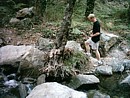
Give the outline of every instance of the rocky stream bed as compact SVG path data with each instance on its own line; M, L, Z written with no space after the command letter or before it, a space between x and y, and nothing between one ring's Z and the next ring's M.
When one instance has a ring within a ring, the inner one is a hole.
M102 56L107 55L108 56L102 57L103 65L94 67L97 63L95 57L87 57L83 51L79 43L72 41L67 41L66 49L70 49L74 50L68 53L66 59L67 59L64 63L69 66L60 67L62 66L60 65L57 66L57 61L54 67L57 68L58 72L53 70L49 71L48 72L49 68L53 68L52 66L46 65L50 67L42 66L47 64L50 59L50 57L54 57L53 59L51 58L52 62L56 54L57 56L58 50L52 49L54 43L47 39L40 38L36 46L27 46L23 45L17 46L10 45L4 46L0 48L0 98L130 98L130 61L129 48L130 50L129 44L125 41L121 41L119 44L119 39L116 35L106 34L103 35L103 42L100 47L100 52L102 49ZM76 75L62 79L64 75L68 75L71 70ZM47 70L46 72L41 72L41 70ZM61 72L61 69L65 71ZM57 73L62 73L60 75Z

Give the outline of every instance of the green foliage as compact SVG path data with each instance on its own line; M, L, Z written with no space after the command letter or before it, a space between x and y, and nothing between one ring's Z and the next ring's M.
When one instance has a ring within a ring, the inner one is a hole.
M69 34L69 36L68 40L75 40L82 39L83 32L81 31L77 28L73 28L72 32Z
M48 29L45 29L41 30L43 37L48 38L53 38L54 35L55 37L55 32L52 30Z
M47 21L51 21L55 22L63 20L62 19L64 14L65 4L64 3L59 1L59 3L58 1L55 5L55 2L53 5L49 4L51 5L47 5L46 12L44 16L44 20Z
M7 5L5 5L15 11L17 11L23 8L27 7L27 4L20 2L22 3L17 3L13 0L7 0Z
M19 10L26 7L27 5L23 3L19 3L15 5L12 7L16 10Z
M7 0L6 4L7 2L7 5L6 6L10 8L14 8L14 4L15 6L16 4L14 0Z
M86 10L85 13L86 18L89 14L94 12L95 2L97 0L87 0Z
M124 1L123 0L121 4L119 1L114 1L114 0L110 2L104 3L103 4L101 0L96 0L94 12L101 22L101 25L103 29L113 31L130 30L127 19L128 19L128 13L127 15L129 4L126 2ZM43 17L43 21L46 22L54 22L58 24L60 24L62 20L64 14L64 10L66 5L66 0L47 0L47 7ZM85 33L87 33L88 30L91 30L92 26L91 23L84 18L84 14L86 9L86 0L77 0L74 10L73 16L72 19L72 28L76 28L80 30ZM0 22L0 24L6 24L9 22L10 18L14 16L16 14L16 10L21 9L24 7L28 7L30 5L26 4L23 4L26 2L23 2L19 3L13 2L17 0L8 0L8 1L7 5L3 6L2 11L0 6L0 11L1 15L0 18L2 19ZM38 26L38 23L40 19L36 17L36 19L34 19L34 21ZM46 29L45 32L50 32L52 31L47 30ZM41 30L43 33L44 31L44 30ZM30 1L33 2L34 2L34 0ZM41 20L40 23L42 23ZM48 35L51 33L47 34Z
M69 66L73 68L80 69L78 70L83 70L86 65L87 67L88 63L88 59L85 54L84 54L81 52L77 51L75 52L68 58L64 60L64 64L67 66Z
M55 38L56 31L49 28L42 26L44 25L38 25L40 26L36 26L33 28L31 30L32 33L41 33L41 35L45 38Z
M122 30L129 30L129 28L127 24L128 23L127 19L128 17L127 15L128 3L124 1L123 0L121 4L119 1L114 1L106 3L105 4L100 2L101 1L97 0L95 9L95 13L101 21L101 24L102 28L107 29L105 30L110 30L111 32L114 31L118 32Z
M124 25L116 25L118 26L114 26L112 29L116 31L123 30L127 30L128 28L128 26Z
M10 19L10 17L12 17L13 16L12 11L12 10L7 7L3 6L0 6L0 27L6 24L8 24L8 23Z

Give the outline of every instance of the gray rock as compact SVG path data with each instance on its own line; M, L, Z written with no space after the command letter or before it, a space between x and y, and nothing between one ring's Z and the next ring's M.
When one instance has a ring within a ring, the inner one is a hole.
M102 42L105 46L104 47L106 51L110 51L108 50L115 45L118 41L119 37L116 35L108 33L102 33L101 36L101 40Z
M125 70L129 70L130 68L130 60L124 60L123 65L125 68Z
M124 71L124 67L122 63L121 62L116 64L111 65L112 67L113 72L123 72Z
M31 29L32 25L33 27L32 20L29 18L25 18L21 20L14 18L13 17L10 21L10 25L14 27L18 27L16 28L23 30L23 28L26 29Z
M98 91L96 91L93 97L94 98L110 98L110 96L108 95L103 94Z
M109 53L107 57L103 58L103 61L104 65L108 65L112 67L113 72L123 72L124 70L123 61L124 63L124 58L126 58L126 54L123 52L125 51L123 51L116 47L117 48L112 49Z
M37 85L44 83L45 83L45 80L46 76L47 75L43 74L39 76L37 80Z
M76 91L63 85L59 84L55 82L51 82L53 83L44 83L35 87L32 91L26 98L87 98L87 95L86 94L82 92Z
M83 51L82 47L81 47L80 43L78 43L75 41L68 41L65 47L66 48L73 49L71 50L78 51Z
M100 46L99 50L101 54L101 56L106 56L106 55L112 47L116 45L119 41L119 37L116 35L108 33L102 33L101 36ZM103 30L103 32L104 32L104 31Z
M34 15L34 8L32 7L28 8L24 8L18 11L16 17L23 17L23 18L31 16L33 13Z
M128 76L123 80L119 83L121 84L128 84L130 87L130 75Z
M26 98L27 94L26 85L21 83L19 83L19 87L18 87L20 95L21 98Z
M100 82L98 78L96 76L92 75L84 75L80 74L72 78L69 84L67 85L70 87L74 89L76 89L83 85L91 84L95 84Z
M16 18L11 18L10 23L13 24L11 23L16 23L20 22L20 20Z
M20 62L21 66L21 68L27 68L38 67L44 65L45 60L46 62L47 56L48 54L39 50L32 46L23 46L25 45L21 46L17 46L10 45L6 46L5 46L1 48L0 49L0 65L9 64L10 64L14 65L16 61L17 62Z
M32 47L33 46L19 46L7 45L9 46L5 46L1 48L0 49L0 62L1 66L3 64L10 64L12 62L20 61L23 55L30 51Z
M128 42L124 40L125 41L123 41L119 44L119 48L125 53L127 54L129 50L130 49L129 44Z
M113 74L112 71L112 67L110 66L100 66L96 68L95 72L99 74L106 75L112 75Z
M40 39L38 40L36 45L38 45L36 47L41 50L49 50L53 49L54 45L54 41L53 43L50 39L44 38L40 37L42 38L38 38Z

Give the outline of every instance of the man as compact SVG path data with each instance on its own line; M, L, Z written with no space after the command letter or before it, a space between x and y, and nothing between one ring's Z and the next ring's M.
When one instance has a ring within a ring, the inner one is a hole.
M98 50L100 38L100 24L98 20L96 18L94 14L89 14L89 15L88 17L89 21L93 22L93 27L92 34L91 34L89 39L86 41L85 42L85 46L87 53L86 54L90 56L90 45L91 47L95 52L96 54L96 57L98 61L99 64L103 64L102 63L100 59L100 54Z

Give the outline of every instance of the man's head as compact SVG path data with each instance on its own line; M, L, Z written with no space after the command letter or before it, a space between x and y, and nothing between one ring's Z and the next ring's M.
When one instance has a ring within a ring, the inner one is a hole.
M95 22L96 20L96 18L94 14L89 14L87 18L90 20L88 21Z

